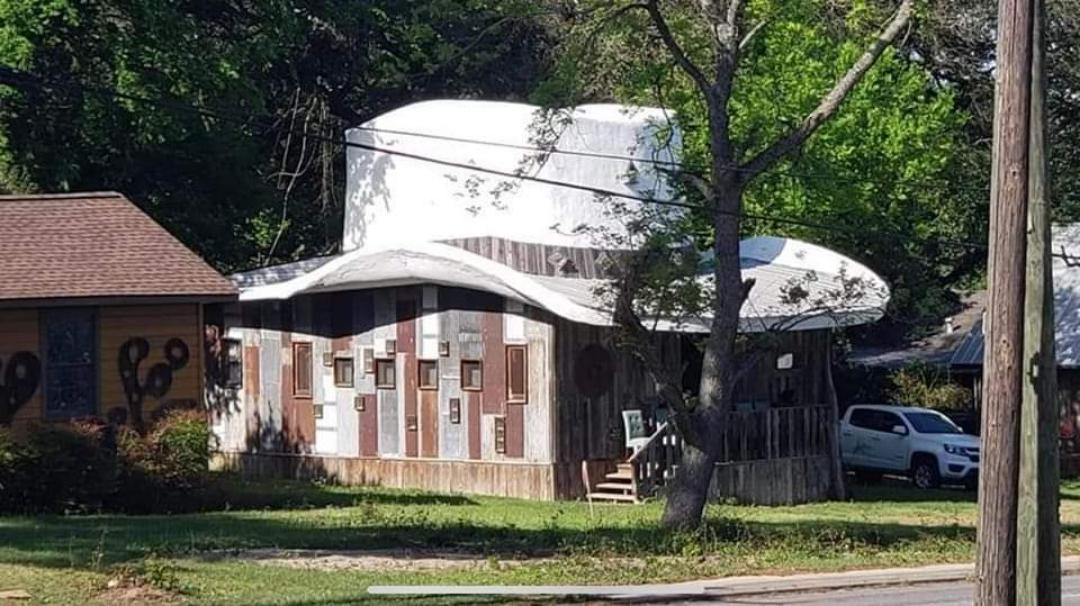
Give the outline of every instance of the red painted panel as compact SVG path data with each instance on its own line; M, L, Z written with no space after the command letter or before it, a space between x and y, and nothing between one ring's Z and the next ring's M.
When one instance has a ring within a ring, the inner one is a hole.
M281 371L280 392L282 420L281 437L285 450L290 451L300 450L299 437L296 431L296 399L293 394L294 387L293 382L294 376L291 358L292 346L290 333L282 332L281 349L282 367ZM285 361L288 355L288 362Z
M505 356L503 338L503 318L501 312L493 311L483 311L481 326L483 345L483 413L488 414L505 414L506 379Z
M439 454L439 430L438 391L432 390L422 390L420 394L420 446L421 456L429 458L436 458Z
M480 460L482 455L481 448L481 427L480 429L481 415L480 404L482 399L481 394L477 392L466 392L468 409L467 414L469 459Z
M415 299L405 299L404 297L415 295L415 291L409 290L398 293L397 310L397 351L404 356L404 377L400 377L398 381L398 389L404 389L405 417L402 421L406 424L405 441L405 456L410 457L416 457L418 453L418 431L410 430L409 419L417 416L417 406L418 374L416 350L416 313L417 307Z
M360 452L362 456L369 456L373 457L378 455L378 427L377 398L375 394L365 394L361 396L364 400L364 410L359 413L360 435Z
M522 458L524 454L524 405L518 404L508 404L506 408L506 447L505 456L515 458Z
M248 397L248 401L245 405L245 425L246 439L249 445L258 444L260 431L260 420L258 416L258 400L261 388L260 371L260 352L257 346L245 346L244 351L244 375L245 391Z

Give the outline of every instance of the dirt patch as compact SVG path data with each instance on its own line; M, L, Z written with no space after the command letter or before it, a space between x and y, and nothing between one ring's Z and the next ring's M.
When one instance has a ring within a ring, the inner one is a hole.
M96 600L102 604L143 605L171 604L179 600L177 595L146 585L128 585L109 588L97 595Z
M409 571L474 569L492 566L512 566L544 562L547 558L533 558L526 560L502 559L491 559L480 554L450 550L417 549L355 550L321 550L252 549L247 550L224 552L214 552L207 559L230 559L253 562L259 564L313 570L336 571L344 570L365 571Z

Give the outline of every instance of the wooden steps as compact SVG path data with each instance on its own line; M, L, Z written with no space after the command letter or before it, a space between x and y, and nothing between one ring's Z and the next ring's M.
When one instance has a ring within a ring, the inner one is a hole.
M615 471L606 473L603 481L596 483L588 493L587 498L591 501L602 501L636 503L640 502L633 480L633 469L629 463L617 463Z

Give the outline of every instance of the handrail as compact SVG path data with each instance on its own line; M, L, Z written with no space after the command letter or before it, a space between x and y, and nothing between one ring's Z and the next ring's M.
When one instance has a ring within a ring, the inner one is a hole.
M657 429L640 448L635 451L627 460L628 463L634 463L659 437L668 430L670 425L667 421L659 425Z

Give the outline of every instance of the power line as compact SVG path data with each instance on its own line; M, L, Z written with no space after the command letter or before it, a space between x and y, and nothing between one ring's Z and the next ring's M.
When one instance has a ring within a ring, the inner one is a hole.
M244 125L257 124L268 129L280 129L319 141L395 156L516 180L527 181L586 192L602 198L619 198L649 204L704 211L732 217L853 235L864 235L869 232L864 228L852 228L772 215L711 209L703 205L668 199L661 199L530 175L519 171L513 172L448 160L332 137L297 129L284 128L251 120L253 116L225 111L221 112L160 99L130 94L78 84L74 86L51 82L42 77L5 66L0 66L0 82L28 85L44 89L55 88L84 91L119 99L123 99L160 107L168 107L206 117ZM975 250L987 250L987 245L982 243L935 238L920 240L926 244L935 244ZM882 230L868 230L875 233L901 241L905 240L903 235ZM1062 252L1053 255L1071 262L1080 262L1080 257ZM242 117L230 118L229 113Z
M687 173L698 174L685 163L679 161L620 154L563 149L552 145L526 145L481 139L361 125L349 129L381 134L387 134L493 147L531 152L540 155L561 155L599 159L632 162L673 168ZM172 102L162 99L131 94L78 83L79 89L117 98L154 105L165 106L211 118L226 119L226 115L232 115L243 124L251 123L253 115L223 108L212 109ZM768 172L765 176L783 176L791 178L854 184L867 184L868 180L827 174L778 168ZM54 81L50 82L47 78L5 66L0 66L0 76L8 75L12 78L34 85L71 89L69 85ZM988 188L952 185L952 189L988 194ZM725 169L731 172L747 174L753 171L739 165ZM276 126L263 124L267 128L277 128Z

